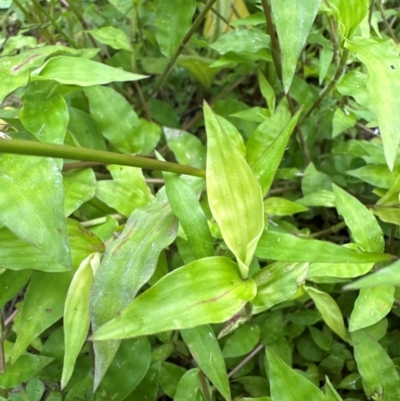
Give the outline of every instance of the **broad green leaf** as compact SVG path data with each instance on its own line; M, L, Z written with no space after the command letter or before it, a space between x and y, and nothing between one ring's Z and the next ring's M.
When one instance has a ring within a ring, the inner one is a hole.
M266 102L271 113L274 113L275 109L275 104L276 98L274 89L268 81L263 74L259 68L258 73L258 80L260 88L260 90Z
M320 390L309 380L301 374L289 367L286 363L267 347L266 349L269 367L269 373L271 393L271 397L272 401L298 401L302 400L327 401L327 399L321 390Z
M263 268L256 273L253 278L257 286L257 295L252 301L253 304L267 309L279 303L284 301L294 295L299 288L304 283L309 263L303 263L277 262Z
M302 110L301 108L283 128L278 135L259 157L252 166L252 168L260 184L263 196L267 193L272 183L277 170L281 162L282 158L290 137L296 125Z
M393 362L382 346L376 341L364 330L359 330L352 333L352 338L354 349L354 354L358 370L361 375L364 389L367 396L372 399L390 401L395 401L400 399L400 380L399 375Z
M228 142L226 135L218 119L209 106L205 103L204 108L208 145L206 177L208 198L211 211L220 228L223 237L227 245L236 257L243 278L248 277L248 267L252 259L259 238L262 233L264 225L263 207L261 191L253 172L235 147Z
M123 341L97 391L100 396L104 396L104 399L120 401L124 400L137 386L141 382L148 370L151 360L151 345L147 337L143 337L136 339L131 339Z
M243 140L242 136L236 127L230 121L223 117L216 115L217 118L222 130L226 136L226 141L229 141L232 145L234 147L238 150L241 155L245 158L246 154L246 147Z
M85 202L93 198L95 194L96 186L96 180L95 175L92 169L88 168L86 169L78 170L74 170L70 172L63 173L63 184L65 197L64 200L64 210L65 216L69 216Z
M89 30L88 32L92 36L99 42L103 44L108 45L112 48L117 50L121 49L131 51L130 41L128 37L124 31L115 27L111 26L104 26L100 28L95 30Z
M102 180L97 183L96 193L96 197L109 206L117 210L121 215L129 216L133 210L145 206L152 198L152 194L147 186L141 169L127 166L108 165L107 168L111 173L113 180Z
M242 53L254 53L269 48L271 42L269 36L262 31L256 28L250 29L236 29L222 35L213 43L209 46L214 50L223 55L231 52L239 54Z
M201 372L199 368L195 368L189 370L183 375L178 384L174 398L174 401L207 401L202 391L202 385L200 377Z
M339 26L339 31L342 36L347 38L351 36L354 31L364 18L367 14L369 4L368 0L334 0L329 2L329 6L333 9L335 15L338 20Z
M68 130L73 135L74 142L77 146L94 149L102 150L106 150L105 139L100 132L99 127L96 121L88 114L78 109L73 108L69 106L69 119Z
M178 163L200 168L205 168L206 162L206 149L198 138L191 134L181 130L164 127L163 131L166 138L169 149L173 152Z
M310 297L314 302L316 307L321 314L323 319L329 328L333 331L345 341L348 341L348 335L344 325L343 317L341 312L335 300L328 294L308 286L304 286L304 288Z
M89 100L91 114L98 124L103 135L115 148L121 152L130 154L140 152L144 142L144 136L140 129L140 121L137 115L124 97L111 88L98 86L85 89L85 93Z
M227 340L222 351L224 358L238 357L245 355L249 353L255 348L258 343L260 339L260 328L256 325L250 325L246 323L243 324L236 330L233 333Z
M370 95L370 108L375 113L379 126L382 138L384 151L387 164L390 170L393 170L399 147L400 135L400 117L398 110L400 106L398 95L400 91L400 61L396 49L396 45L392 39L379 42L371 39L357 37L348 46L356 51L358 59L367 67L367 88Z
M37 81L31 83L22 98L23 106L20 110L19 116L24 127L40 141L61 144L64 142L64 137L66 133L69 118L67 105L65 100L56 90L57 84L50 81Z
M101 85L117 81L133 81L145 78L145 76L132 73L119 69L108 66L107 65L79 57L60 56L62 57L52 57L39 72L40 77L56 81L63 84L70 85L75 85L84 87L96 85Z
M189 329L181 330L180 333L188 348L200 369L205 373L208 378L223 396L228 401L231 399L230 388L224 359L220 347L213 331L210 325L202 325Z
M332 121L332 138L336 138L336 137L350 128L354 127L357 121L356 116L352 113L345 113L342 109L338 108L334 111L334 115Z
M196 259L199 259L214 255L213 239L211 235L207 220L196 195L192 188L186 183L176 174L164 172L163 174L165 182L166 191L172 210L179 220L187 236L190 248Z
M274 113L268 118L262 120L261 123L251 135L246 144L246 158L250 165L254 165L263 154L274 142L290 121L291 117L291 113L286 98L284 98L278 105ZM279 162L280 163L282 156L278 154Z
M20 314L19 324L14 326L14 330L17 334L17 339L14 346L11 358L13 363L17 360L33 340L49 327L62 317L64 309L64 304L69 286L73 275L72 271L61 273L50 273L38 271L34 271L31 279L26 291Z
M30 278L32 274L32 270L24 270L20 271L8 270L7 269L0 274L0 308L4 306L7 302L16 296L19 292L26 284Z
M29 81L29 75L28 71L24 71L20 74L12 75L0 65L0 81L3 83L0 87L0 103L10 94L19 88L27 85Z
M282 76L284 91L288 94L296 68L299 57L305 44L313 23L318 11L321 0L310 0L306 1L298 0L293 1L287 0L271 0L272 13L274 18L280 46L282 55Z
M161 365L159 361L150 366L146 374L142 380L134 390L131 395L131 400L137 400L156 401L158 397L158 385Z
M359 329L370 326L376 323L386 316L390 312L393 305L395 288L392 286L377 286L375 287L362 288L357 298L350 318L349 327L349 331L353 332Z
M155 7L156 12L155 27L155 35L161 51L164 56L171 57L181 44L182 40L192 24L192 19L196 9L196 2L193 0L170 0L166 2L162 0L156 0Z
M386 188L388 189L393 186L400 172L400 167L398 166L394 167L393 171L391 172L386 165L380 164L369 164L354 170L347 171L347 174L357 178L370 184L382 188Z
M372 213L359 201L354 197L339 187L334 184L332 185L336 200L336 207L339 214L343 216L347 226L350 230L354 240L365 252L371 252L382 253L384 250L384 239L382 230Z
M314 206L331 207L335 207L335 196L333 192L323 189L309 194L300 199L296 200L296 203L306 206L310 207Z
M362 252L351 249L328 242L310 239L302 239L293 235L289 234L274 232L264 232L259 241L255 254L260 258L280 261L303 262L334 263L365 263L382 261L391 259L391 255L380 254L376 253Z
M61 388L64 389L70 379L73 372L76 360L87 337L90 323L89 308L90 291L94 275L100 263L100 253L94 253L83 260L73 277L67 293L64 308L63 324L65 341L65 350L63 368L61 382Z
M134 299L139 289L150 279L154 272L160 252L174 240L176 235L176 221L171 211L169 204L159 196L156 200L143 208L137 209L132 213L122 233L114 242L109 245L94 279L91 296L91 323L94 331L113 318ZM94 349L96 357L95 376L95 389L98 386L119 347L119 340L109 342L94 342ZM110 288L117 289L112 291L108 290Z
M400 286L400 261L397 261L392 264L377 271L372 274L362 278L354 282L349 284L344 287L346 290L363 288L381 286Z
M237 264L224 257L212 257L198 260L177 269L165 276L153 286L138 297L115 318L100 328L93 336L94 341L141 336L168 330L177 330L194 327L203 324L224 322L242 309L247 302L254 298L256 291L256 287L253 279L243 280L240 276ZM175 297L169 297L172 292Z
M187 370L182 367L169 362L162 362L160 374L159 379L160 385L163 391L166 395L172 399L175 395L180 380Z
M45 367L53 361L53 358L37 355L27 353L23 355L14 363L10 363L10 355L13 343L5 342L5 349L6 357L5 355L6 362L5 373L0 376L0 389L15 389L23 383L28 381L39 374L42 370Z
M29 381L26 386L26 391L31 401L41 401L45 388L44 384L37 378L36 378Z
M0 221L22 240L34 246L51 260L68 268L71 267L71 257L67 232L67 227L64 215L62 176L56 165L55 159L4 154L0 158L0 186L2 193L0 200Z
M315 277L330 277L347 278L351 278L361 276L369 272L372 268L374 264L372 263L311 263L307 272L307 279Z
M282 216L286 216L307 211L309 209L299 204L288 200L284 198L272 197L268 197L264 202L264 212L269 215Z

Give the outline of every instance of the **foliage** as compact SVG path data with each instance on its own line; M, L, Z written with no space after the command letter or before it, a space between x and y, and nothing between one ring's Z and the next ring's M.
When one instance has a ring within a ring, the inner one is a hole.
M0 400L167 400L184 401L238 400L281 401L400 400L399 266L400 184L400 106L399 11L397 1L337 0L207 0L88 0L74 1L0 0L0 132L0 306L6 322L0 332Z

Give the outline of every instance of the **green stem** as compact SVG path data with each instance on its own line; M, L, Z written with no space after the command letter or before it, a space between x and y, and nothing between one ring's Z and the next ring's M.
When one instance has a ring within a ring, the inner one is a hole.
M197 17L193 23L189 30L183 38L181 43L173 56L170 60L159 79L155 84L153 90L148 98L153 97L158 91L169 74L177 59L188 42L198 27L205 17L208 12L212 7L217 0L209 0L203 9Z
M170 172L200 177L204 178L206 174L204 170L169 162L160 161L138 156L134 156L105 151L74 147L72 146L44 143L24 140L10 139L0 139L0 152L18 154L59 158L100 162L107 164L115 164Z

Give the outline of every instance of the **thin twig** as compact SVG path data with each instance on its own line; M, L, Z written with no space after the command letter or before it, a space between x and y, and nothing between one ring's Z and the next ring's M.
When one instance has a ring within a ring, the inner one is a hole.
M248 362L256 355L265 348L265 345L264 344L260 344L252 351L236 366L228 373L228 378L230 378Z
M161 75L154 85L153 89L147 99L147 100L153 97L158 91L163 84L165 80L169 74L176 61L186 45L194 33L205 17L208 12L217 0L209 0L203 9L199 14L186 34L182 40L182 41L175 53L169 62Z
M388 22L385 15L382 0L378 0L379 10L384 24L390 35L396 44L400 43L398 41L398 40L395 35L390 24Z
M341 229L346 227L346 223L345 222L341 222L337 224L328 228L314 233L308 236L310 238L317 238L325 235L326 234L335 233L339 231Z
M235 29L235 27L230 24L229 20L228 20L217 10L213 7L211 7L211 11L220 19L228 26L232 29ZM206 0L201 0L202 2L202 3L206 4L207 3Z

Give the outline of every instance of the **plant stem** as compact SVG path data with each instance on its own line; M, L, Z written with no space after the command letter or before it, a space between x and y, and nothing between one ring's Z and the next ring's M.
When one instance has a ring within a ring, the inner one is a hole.
M383 21L385 26L394 42L397 44L399 43L393 31L391 26L388 22L386 18L384 13L384 9L382 0L378 0L379 10Z
M14 139L0 139L0 152L26 155L59 158L63 158L77 160L82 160L129 166L171 172L179 174L183 174L205 178L205 171L194 167L181 165L174 163L161 161L138 156L134 156L105 151L54 144Z
M252 351L236 366L228 373L228 378L232 377L235 373L239 370L251 359L266 347L265 346L264 344L260 344Z
M188 42L208 12L217 0L209 0L203 9L197 17L190 28L182 40L182 41L172 58L170 60L160 77L155 84L153 89L151 93L148 97L148 99L152 98L158 91L162 85L169 74L177 59Z

